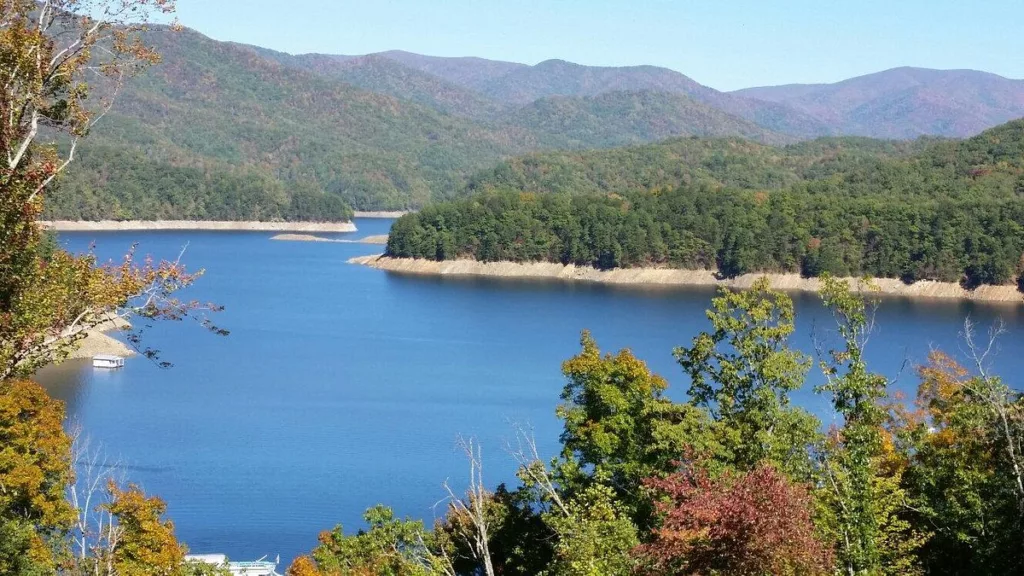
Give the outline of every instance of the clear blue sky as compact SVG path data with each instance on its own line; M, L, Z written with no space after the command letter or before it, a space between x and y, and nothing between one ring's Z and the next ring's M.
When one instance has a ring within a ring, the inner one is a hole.
M975 68L1014 78L1024 78L1024 0L506 0L178 0L180 22L216 39L254 44L292 53L360 54L395 49L442 56L470 55L528 63L557 58L590 65L653 64L675 69L721 91L757 85L803 82L829 82L903 65L937 68Z

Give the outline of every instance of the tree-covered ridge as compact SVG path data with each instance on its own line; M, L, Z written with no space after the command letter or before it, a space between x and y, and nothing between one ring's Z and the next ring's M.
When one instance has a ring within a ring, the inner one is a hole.
M635 186L575 196L557 189L552 193L533 193L516 189L514 181L456 201L434 205L396 221L388 245L388 255L442 260L463 257L487 261L549 261L603 268L653 266L717 270L728 277L750 272L792 272L806 275L866 275L915 281L924 279L963 283L968 286L1021 282L1024 263L1024 120L1005 125L963 142L938 142L907 158L881 159L854 154L847 169L831 173L817 164L823 175L807 180L794 171L761 172L761 181L745 182L732 176L715 180L728 172L707 170L708 180L674 182L673 188ZM769 156L758 160L774 167ZM805 169L815 168L815 162L804 162Z
M128 83L117 105L92 132L94 145L123 150L124 160L109 166L94 161L73 165L59 195L90 198L88 207L58 198L49 208L56 218L86 218L105 206L128 206L137 217L154 218L158 214L181 218L203 213L204 194L181 186L186 180L144 173L162 165L232 173L254 169L270 187L263 195L275 195L274 187L339 196L349 205L361 209L415 209L434 199L449 197L464 186L469 175L509 157L540 149L578 149L647 142L674 135L745 136L772 143L785 140L770 131L677 94L608 94L593 98L566 98L554 106L540 104L518 111L479 93L383 56L351 58L315 55L295 56L213 40L188 29L178 33L156 28L147 38L162 53L162 63ZM267 214L266 201L252 193L235 214ZM233 184L220 192L209 186L210 194L238 198ZM324 213L314 210L294 217L320 219ZM105 185L107 181L125 183L130 190ZM166 204L167 197L179 199L181 204ZM128 165L141 155L143 165ZM336 205L330 198L317 204Z
M616 91L593 96L579 97L556 96L543 98L504 115L499 122L504 126L519 126L534 132L540 143L549 148L604 148L657 141L680 136L727 136L732 135L770 144L785 144L795 139L771 131L739 117L731 115L681 94L649 91Z
M352 218L352 210L339 195L326 193L309 183L286 184L264 168L236 166L216 161L185 163L147 158L143 151L95 145L80 153L77 170L71 171L60 183L46 207L45 216L49 218L71 217L84 220L145 220L149 219L255 221L344 221Z
M221 164L258 170L275 178L288 192L298 185L336 195L358 208L405 208L424 204L436 192L461 187L465 174L489 166L503 156L533 149L532 138L523 131L509 129L498 131L393 97L362 90L327 76L278 64L246 48L214 41L189 30L177 33L157 29L148 36L163 54L163 62L130 82L117 105L92 134L94 145L121 148L130 159L137 150L152 160L196 167ZM91 167L76 166L60 194L78 194L77 183L100 180L96 175L85 174ZM142 169L123 162L104 168L107 172L124 171L124 181ZM107 202L126 202L119 189L107 188L86 193L104 195ZM162 194L189 197L189 189L167 189ZM78 213L59 213L64 217L80 217Z
M751 88L735 91L733 95L775 103L800 112L828 125L838 133L869 136L879 138L911 138L926 134L953 137L968 137L990 127L1024 116L1024 80L1015 80L976 70L940 70L906 67L900 67L829 84L776 86Z
M249 46L258 54L286 66L303 69L348 83L359 88L409 101L449 114L479 120L493 119L503 112L507 106L471 89L448 81L443 78L403 64L399 61L382 54L374 54L363 56L342 56L322 54L305 54L295 56L262 48Z
M667 140L659 143L604 150L535 153L502 161L495 167L473 175L467 187L470 192L497 189L511 189L535 192L561 192L575 194L606 193L675 188L680 185L702 183L748 189L778 189L803 180L820 178L861 167L867 169L874 168L886 158L906 156L925 147L926 141L889 141L860 138L824 138L777 148L742 139L700 138L693 137Z

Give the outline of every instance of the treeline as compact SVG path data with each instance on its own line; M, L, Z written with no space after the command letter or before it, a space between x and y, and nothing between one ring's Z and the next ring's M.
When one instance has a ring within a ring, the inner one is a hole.
M169 219L173 220L342 221L352 219L352 210L340 196L322 192L315 184L298 182L288 185L262 170L209 162L192 165L152 159L141 153L118 148L95 146L83 151L77 163L81 166L58 180L57 189L48 192L46 216L53 219L96 220Z
M817 160L804 166L813 173L831 172L823 177L806 179L778 173L779 187L764 186L764 179L749 187L705 181L664 189L643 190L628 186L623 192L603 191L576 196L565 192L534 193L515 190L490 190L454 201L431 205L394 223L387 250L390 256L434 259L471 258L483 261L547 261L607 268L644 266L713 269L728 277L753 272L789 272L811 277L827 274L961 282L967 286L1021 282L1024 265L1024 122L1017 121L963 142L938 142L907 158L886 160L864 154L851 156L850 168L831 171Z
M872 170L888 159L901 158L922 150L932 141L925 139L913 141L890 141L851 137L826 138L778 147L737 138L710 138L690 137L672 139L660 143L601 150L537 153L505 160L493 168L473 175L464 191L470 193L499 189L512 189L531 192L585 194L671 189L684 185L706 184L724 187L750 189L780 189L801 181L819 179L846 172Z
M471 442L461 443L469 460L469 489L448 491L448 508L431 528L416 520L398 518L384 505L367 510L365 529L348 533L340 526L322 534L312 554L298 558L287 571L290 576L400 575L691 576L859 574L877 576L1018 574L1024 569L1024 458L1019 451L1024 432L1024 401L1019 393L991 374L971 372L943 353L934 351L920 370L917 400L908 404L893 395L889 379L870 370L862 355L872 327L867 305L842 282L826 278L822 298L837 320L834 338L822 343L821 364L826 383L815 390L832 408L829 431L817 417L792 404L792 395L805 385L813 360L789 346L795 323L793 301L761 280L746 292L723 291L708 310L709 328L673 353L689 383L686 403L666 398L667 383L627 349L609 355L584 331L579 354L562 364L565 383L556 413L563 423L559 456L546 461L527 430L515 427L508 451L519 465L518 483L491 489L480 482L481 450ZM965 352L979 360L991 344L976 340L968 324Z

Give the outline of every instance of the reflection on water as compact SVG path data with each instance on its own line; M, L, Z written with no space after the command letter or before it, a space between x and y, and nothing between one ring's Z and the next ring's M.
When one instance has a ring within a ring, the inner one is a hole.
M79 414L79 408L89 390L89 383L93 378L91 361L86 359L76 359L67 361L59 365L43 367L33 378L42 385L52 397L63 402L69 415Z

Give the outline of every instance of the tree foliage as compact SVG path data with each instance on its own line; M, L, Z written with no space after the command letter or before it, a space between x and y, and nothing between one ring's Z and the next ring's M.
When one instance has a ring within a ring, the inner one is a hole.
M667 497L657 504L665 519L651 540L640 548L640 554L647 564L646 574L824 575L832 573L832 551L829 545L819 540L812 519L812 499L806 488L794 484L771 465L761 464L746 472L725 474L714 478L698 466L691 466L666 478L648 480L648 486Z
M65 551L63 537L73 524L74 512L65 497L65 488L72 477L70 452L71 440L63 430L64 410L60 403L51 399L39 385L26 380L0 381L0 574L45 574L54 572Z
M958 282L971 289L983 284L1014 284L1024 271L1020 259L1024 251L1024 202L1019 194L1024 163L1016 153L1024 147L1024 121L1016 121L960 143L935 143L906 158L813 172L813 177L780 176L776 185L767 184L770 175L758 173L749 186L729 175L738 184L724 185L712 179L693 178L674 185L647 184L648 179L639 177L639 183L576 196L566 192L549 193L529 178L518 191L506 185L480 186L482 192L445 203L434 204L395 223L387 248L387 255L442 260L470 258L482 261L548 261L607 269L643 266L715 270L726 277L758 272L786 272L812 276L861 276Z
M713 331L696 335L690 348L676 348L675 356L690 378L689 396L693 404L706 410L727 433L723 434L732 465L741 470L750 470L764 461L770 461L794 477L809 479L811 466L806 448L816 441L819 424L808 412L790 405L790 394L802 386L811 362L801 353L788 347L787 342L794 329L794 313L792 300L784 294L771 290L767 279L761 278L748 290L740 292L724 291L712 301L712 308L707 312Z

